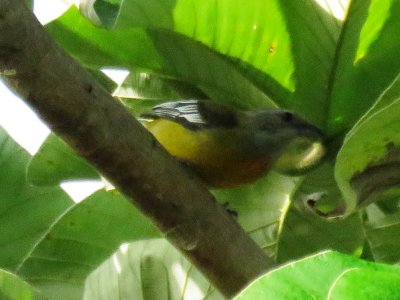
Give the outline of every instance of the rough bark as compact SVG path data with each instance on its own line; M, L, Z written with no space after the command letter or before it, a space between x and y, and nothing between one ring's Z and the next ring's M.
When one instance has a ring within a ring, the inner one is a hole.
M195 264L223 294L229 297L237 292L253 279L270 268L272 263L258 246L249 237L229 214L217 203L213 197L197 179L186 172L127 111L119 102L115 100L75 61L57 46L32 14L24 5L22 0L0 0L0 70L3 80L21 96L56 133L91 163L122 192L129 198L131 202L153 221L173 244Z

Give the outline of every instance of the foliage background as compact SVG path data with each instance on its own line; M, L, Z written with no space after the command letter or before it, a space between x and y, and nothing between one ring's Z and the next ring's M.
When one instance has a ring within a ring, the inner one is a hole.
M240 223L266 252L280 263L294 261L268 275L239 296L250 299L274 288L277 297L289 297L277 282L287 282L293 293L323 298L338 294L343 299L354 299L356 291L382 296L388 288L394 298L399 292L395 283L399 275L397 268L362 261L332 252L327 252L301 260L295 260L328 248L378 262L397 263L399 259L398 160L399 130L398 111L400 58L397 54L400 10L399 1L351 1L345 21L332 16L329 5L346 8L341 1L327 1L329 7L326 11L312 1L163 1L96 1L93 8L88 0L82 11L101 27L97 27L81 16L76 7L72 7L62 16L45 27L57 42L79 61L136 114L160 102L178 98L206 97L242 108L281 106L296 111L325 131L330 151L326 162L303 178L291 178L273 173L252 185L233 190L215 191L217 199L238 211ZM18 298L20 292L26 294L26 299L45 297L72 299L127 298L132 295L140 295L145 299L221 297L193 267L163 240L157 230L116 191L100 190L76 204L58 186L67 180L101 179L93 168L77 156L56 136L50 135L32 158L2 130L0 134L0 197L1 201L0 264L2 269L0 291L6 296ZM118 86L99 71L106 66L130 71L129 76ZM329 214L332 210L349 216L345 219L320 217L321 212ZM374 290L356 289L359 282L373 282ZM319 285L313 279L322 270L326 271ZM310 200L317 204L310 208Z

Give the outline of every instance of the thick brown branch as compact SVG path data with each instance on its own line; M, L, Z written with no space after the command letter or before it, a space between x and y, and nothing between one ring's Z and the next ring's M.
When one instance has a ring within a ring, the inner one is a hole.
M272 264L261 250L215 200L197 179L187 174L176 161L169 156L146 130L116 101L99 86L86 72L83 68L54 43L29 10L24 7L22 0L0 0L0 69L4 81L23 97L48 125L80 154L93 164L121 191L166 234L167 238L187 256L211 281L225 296L232 296L251 280L267 270Z

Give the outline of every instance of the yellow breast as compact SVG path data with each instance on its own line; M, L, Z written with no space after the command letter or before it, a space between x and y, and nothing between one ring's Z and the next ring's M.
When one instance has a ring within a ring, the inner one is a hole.
M227 187L232 187L253 181L265 174L270 165L270 161L265 158L259 159L255 159L251 157L244 157L239 148L240 139L236 141L233 133L226 131L221 135L217 130L213 129L191 130L178 123L164 119L156 119L147 122L145 125L155 137L166 149L170 154L178 158L188 164L203 181L210 187L218 188Z

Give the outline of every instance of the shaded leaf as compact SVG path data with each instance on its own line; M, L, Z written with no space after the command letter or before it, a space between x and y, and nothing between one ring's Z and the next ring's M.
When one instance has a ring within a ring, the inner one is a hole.
M24 0L25 3L32 11L33 9L34 0Z
M286 211L289 205L289 195L295 187L296 181L295 179L277 174L272 172L267 176L257 181L256 183L244 186L240 188L225 190L217 190L213 192L217 199L221 203L226 203L228 209L236 211L238 215L237 219L242 226L248 233L269 256L276 258L277 247L277 243Z
M111 79L101 71L96 69L92 69L88 68L87 70L98 82L104 89L110 93L115 92L113 91L117 88L117 84Z
M375 0L369 1L357 0L352 1L343 34L338 54L334 80L332 86L331 105L327 128L330 133L337 133L350 127L376 100L398 73L400 68L400 59L397 53L400 43L397 34L400 29L400 3L396 1L381 1Z
M140 116L142 112L150 111L152 107L167 101L172 101L182 99L206 99L207 97L195 87L183 82L167 77L147 72L131 71L129 75L113 94L114 96L119 97L123 104L136 116Z
M44 238L48 230L61 214L63 214L73 203L65 193L58 187L34 187L26 182L25 173L26 166L30 158L28 154L19 146L9 138L6 132L0 128L0 214L0 224L1 228L0 235L0 264L2 268L12 271L26 280L31 283L31 281L19 272L21 267L34 250L40 240Z
M115 91L113 95L117 97L131 99L135 99L150 100L154 101L159 100L172 100L192 98L201 99L206 96L194 87L182 82L163 76L146 72L132 71L130 73L124 81Z
M311 211L309 207L304 207L301 202L294 202L288 211L285 217L278 243L278 262L284 262L329 249L351 254L361 254L364 241L363 225L359 214L354 214L344 219L339 218L329 219L320 216ZM301 246L298 242L301 241Z
M294 72L293 76L296 83L296 88L292 96L288 99L284 99L286 106L302 114L315 124L322 127L326 119L331 99L329 96L329 85L332 75L332 69L334 68L337 45L342 28L341 22L326 12L314 1L303 0L299 1L284 0L279 2L285 19L291 42L291 55L294 62Z
M38 239L42 238L48 228L56 219L61 214L73 203L63 191L59 187L41 188L33 187L26 182L25 175L25 171L26 165L29 160L29 156L23 149L10 139L4 130L0 128L0 197L1 201L0 212L0 221L2 230L0 232L0 243L2 246L0 252L0 263L2 267L15 271L36 244Z
M100 175L93 166L92 166L84 159L76 154L74 150L62 140L54 134L52 132L41 146L37 153L32 158L27 169L27 177L30 183L40 186L47 185L56 185L68 180L85 179L99 179Z
M207 280L173 247L165 239L153 239L155 240L141 241L122 245L119 250L115 253L90 275L86 281L84 299L127 299L132 298L139 299L205 299L223 299L223 297L212 288Z
M400 129L400 122L398 116L400 112L400 88L399 79L396 80L381 98L383 102L378 102L376 107L371 109L371 113L368 113L348 134L338 155L335 168L335 177L345 197L347 208L347 212L351 212L356 206L364 206L378 200L383 193L390 192L390 188L395 188L400 183L400 179L397 166L400 162L399 150L400 140L398 133Z
M120 244L124 242L159 236L158 230L124 198L116 192L98 191L83 201L75 205L62 215L58 219L52 226L48 227L46 233L41 239L37 240L35 246L19 267L18 273L39 288L46 291L48 295L57 298L57 293L61 293L57 285L80 292L87 275L118 248ZM68 299L76 299L64 290L62 294Z
M304 206L308 206L309 209L322 216L340 216L344 211L344 201L334 178L334 168L333 163L329 161L325 161L319 166L305 175L304 177L292 198L296 201L302 202Z
M397 264L400 260L400 240L399 236L400 224L400 212L398 202L398 195L393 199L384 199L389 200L394 203L395 208L388 211L375 204L370 205L366 209L366 213L367 219L365 225L365 234L370 246L371 252L374 260L381 262Z

